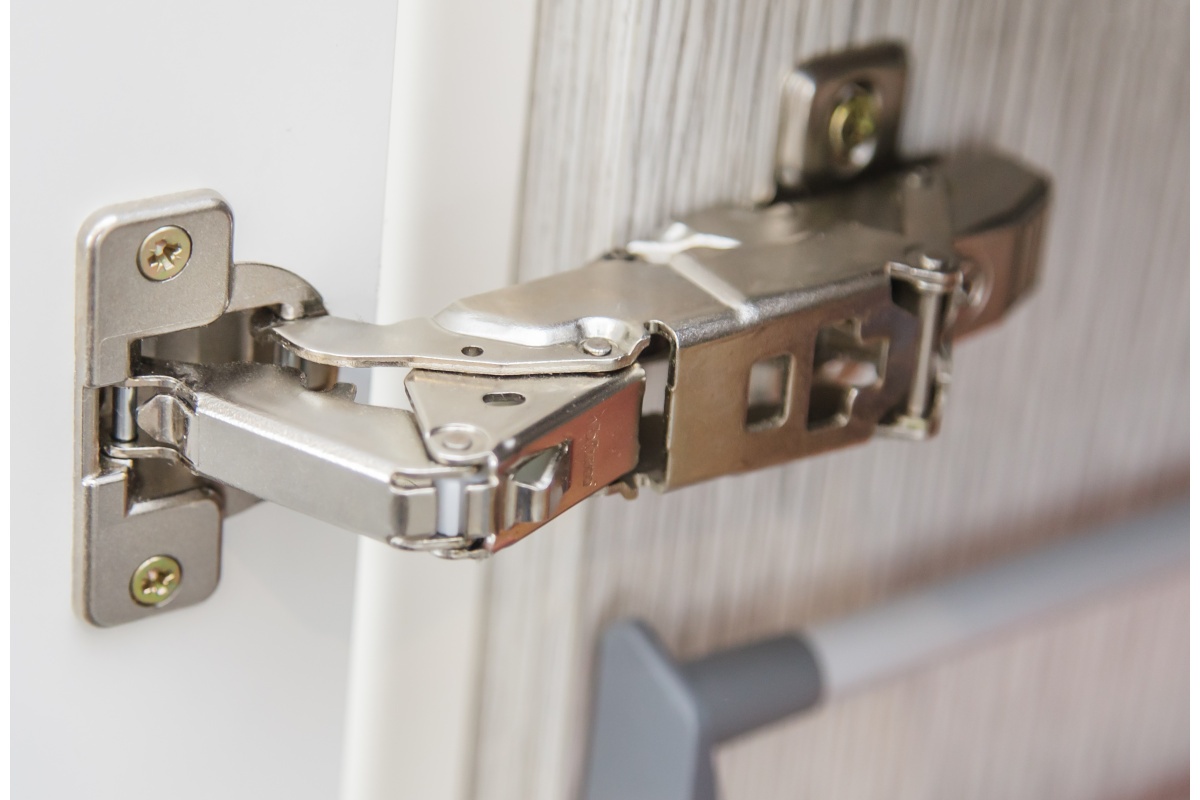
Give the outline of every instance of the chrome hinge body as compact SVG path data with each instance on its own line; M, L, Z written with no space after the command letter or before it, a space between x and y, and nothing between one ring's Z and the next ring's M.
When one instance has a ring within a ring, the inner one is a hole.
M313 287L278 267L232 262L232 215L217 194L198 192L108 209L85 225L80 247L79 463L80 601L87 618L110 625L156 612L155 584L126 585L147 557L169 555L182 572L175 588L158 592L180 606L203 598L216 584L221 519L261 497L406 549L475 558L506 547L590 495L605 490L669 489L852 445L879 433L917 439L935 434L945 403L952 341L1000 318L1034 284L1048 192L1047 181L1007 158L976 154L903 166L890 160L903 82L902 51L878 48L848 62L809 66L810 87L789 88L807 104L785 118L783 139L797 136L795 113L827 119L819 103L846 103L826 83L841 81L883 93L874 150L848 176L833 152L823 170L808 146L799 155L781 148L780 173L817 189L759 207L717 208L691 214L578 270L460 300L432 317L379 326L329 316ZM409 408L367 406L335 378L340 367L405 368Z

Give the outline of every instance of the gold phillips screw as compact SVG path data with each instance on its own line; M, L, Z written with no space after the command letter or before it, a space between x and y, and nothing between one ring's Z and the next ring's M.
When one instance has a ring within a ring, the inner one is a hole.
M178 226L171 225L159 228L151 233L143 240L138 253L138 268L146 278L155 281L166 281L178 275L187 265L191 257L192 244L189 234Z
M182 579L182 569L178 561L170 556L158 555L145 560L133 574L130 585L130 589L134 600L141 605L154 606L161 605L171 598L180 586Z
M834 108L830 116L829 129L830 141L834 157L840 162L862 170L874 156L878 130L878 121L881 108L877 95L865 86L855 83L844 89L844 97Z

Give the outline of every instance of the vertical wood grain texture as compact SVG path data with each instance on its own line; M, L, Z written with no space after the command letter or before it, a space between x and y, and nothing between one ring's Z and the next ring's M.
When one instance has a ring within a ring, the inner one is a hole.
M711 204L759 199L768 188L780 81L794 61L827 49L893 36L909 44L912 70L902 146L910 153L987 144L1019 155L1054 176L1055 197L1043 278L1036 295L1001 326L959 346L948 418L937 441L918 445L889 441L638 501L598 499L496 559L490 594L474 793L480 800L559 799L575 791L582 762L595 637L614 618L633 615L647 619L684 658L847 613L918 584L1139 508L1183 489L1188 469L1187 5L1182 2L875 0L746 0L542 0L519 259L522 280L568 269L679 214ZM1187 578L1120 597L724 748L717 762L726 798L1132 798L1187 770Z

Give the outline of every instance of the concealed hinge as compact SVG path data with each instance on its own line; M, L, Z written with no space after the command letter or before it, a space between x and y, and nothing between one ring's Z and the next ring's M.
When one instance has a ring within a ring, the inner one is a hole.
M1048 182L1007 157L981 153L899 164L894 155L905 81L904 49L888 43L818 59L798 68L786 85L776 165L777 200L764 206L711 209L684 216L655 237L633 242L578 270L460 300L431 318L378 326L330 316L314 288L285 269L232 261L232 213L218 194L194 192L105 209L86 223L80 236L77 368L77 600L86 619L107 626L197 602L216 588L222 519L261 497L403 548L452 558L484 556L509 545L587 497L607 488L632 496L642 487L666 490L856 444L878 433L920 440L935 433L945 403L952 341L1000 318L1035 282ZM364 405L336 375L340 367L403 368L410 409Z

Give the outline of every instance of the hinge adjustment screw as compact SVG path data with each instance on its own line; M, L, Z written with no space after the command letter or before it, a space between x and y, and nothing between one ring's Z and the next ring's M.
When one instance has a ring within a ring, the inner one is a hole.
M871 88L858 83L851 83L843 90L843 97L830 114L829 129L830 144L834 158L842 165L860 170L868 165L874 157L878 137L881 106L878 96Z

